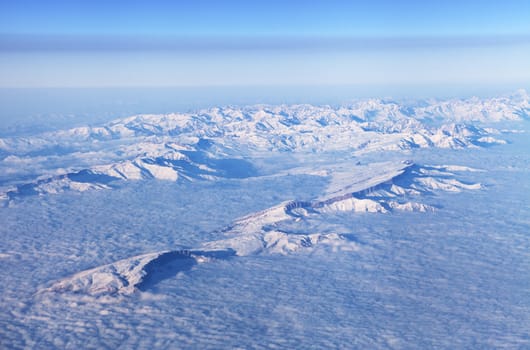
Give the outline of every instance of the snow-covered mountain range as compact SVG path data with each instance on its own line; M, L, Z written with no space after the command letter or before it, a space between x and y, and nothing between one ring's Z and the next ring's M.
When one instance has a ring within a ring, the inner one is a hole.
M129 295L139 290L148 289L158 281L190 269L196 265L215 259L224 259L259 254L287 254L299 251L309 251L323 247L328 249L346 251L359 249L358 244L347 235L329 230L322 232L315 229L311 222L320 220L325 221L327 216L339 212L361 212L384 213L396 210L425 212L435 210L431 206L413 201L432 191L458 191L481 189L481 184L467 184L455 179L455 173L463 171L476 171L476 169L448 166L419 166L409 161L375 163L364 166L356 166L347 172L342 171L331 174L330 184L323 197L308 201L291 200L261 211L253 213L236 220L218 233L225 237L215 241L206 242L195 248L160 251L132 257L81 272L51 284L40 292L69 292L86 294L98 297L103 295L108 296Z
M521 90L512 96L500 98L418 102L411 106L391 101L371 99L340 107L301 105L259 106L214 108L194 113L181 113L162 115L140 115L114 121L101 126L89 126L40 134L28 137L0 138L0 198L6 205L24 196L57 194L65 191L110 190L124 182L154 179L169 181L211 181L260 177L272 178L297 174L316 176L328 185L316 198L307 200L293 199L234 220L232 224L216 233L217 240L205 242L195 247L172 249L136 256L81 272L54 283L43 291L78 292L96 296L130 294L147 288L158 280L206 261L258 254L283 254L324 248L334 250L357 250L359 244L342 233L331 230L319 231L313 223L344 212L388 213L394 211L434 212L435 207L423 202L423 196L440 191L456 192L481 189L483 185L459 180L459 173L478 170L462 166L416 164L411 160L367 163L358 160L373 153L390 151L402 155L415 148L436 148L457 149L486 147L505 143L503 133L512 132L497 127L497 122L527 119L530 114L530 97Z
M530 109L528 93L521 91L506 97L411 101L368 99L341 106L285 105L212 108L196 112L159 115L137 115L100 124L31 134L26 128L0 140L0 262L2 266L0 329L0 348L354 348L524 348L528 342L529 298L530 205Z
M118 120L99 126L87 126L24 137L0 138L0 200L6 202L21 196L62 192L68 190L110 189L119 180L159 179L168 181L229 178L241 178L263 175L263 171L254 163L255 159L273 159L275 154L315 154L338 151L357 156L383 151L405 151L416 148L444 148L457 149L504 144L502 134L508 131L495 127L495 122L527 119L530 114L530 96L523 89L508 97L438 101L423 101L410 105L386 100L370 99L339 107L303 105L258 106L213 108L195 113L181 113L162 115L140 115Z

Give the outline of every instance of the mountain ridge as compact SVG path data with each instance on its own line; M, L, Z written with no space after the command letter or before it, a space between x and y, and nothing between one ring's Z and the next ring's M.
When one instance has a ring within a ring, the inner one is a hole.
M413 107L407 107L396 102L377 99L364 100L342 107L295 105L232 107L217 107L193 113L177 113L161 115L150 114L133 116L113 121L101 126L88 126L40 134L32 137L15 137L0 139L0 199L5 202L20 195L56 193L66 190L83 191L93 189L109 189L108 183L72 181L79 172L92 173L96 176L109 176L123 181L153 179L173 181L203 179L212 181L223 178L241 178L260 175L252 161L257 158L270 157L271 161L280 154L300 155L327 152L350 152L355 158L383 151L404 152L419 148L459 149L489 147L506 143L502 136L506 131L500 131L491 125L483 126L469 123L475 121L494 123L502 121L524 120L530 111L529 93L521 91L512 96L487 99L474 98L461 100L433 101Z

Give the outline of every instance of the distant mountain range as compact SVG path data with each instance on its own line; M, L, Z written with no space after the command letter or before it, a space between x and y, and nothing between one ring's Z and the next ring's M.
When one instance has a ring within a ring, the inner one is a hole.
M0 200L7 202L21 196L62 192L66 190L83 191L91 189L109 189L118 181L157 179L170 181L187 180L213 180L221 178L242 178L262 175L253 162L257 158L274 158L275 154L314 154L337 151L359 156L382 151L404 151L416 148L440 148L459 149L471 147L484 147L505 143L501 135L511 130L497 129L498 122L528 120L530 113L530 97L526 91L521 90L511 96L486 99L473 98L442 101L423 101L405 105L392 101L376 99L363 100L344 107L296 105L233 107L213 108L195 113L181 113L162 115L140 115L118 120L99 126L88 126L39 134L29 137L13 137L0 139Z

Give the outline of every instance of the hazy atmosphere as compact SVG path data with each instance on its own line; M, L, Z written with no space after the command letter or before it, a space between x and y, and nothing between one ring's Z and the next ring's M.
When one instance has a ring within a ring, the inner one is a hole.
M99 87L289 85L303 86L326 85L376 85L383 91L386 85L420 85L425 86L466 84L471 86L503 84L515 87L530 86L530 72L527 61L530 53L530 4L526 1L448 1L436 2L414 1L182 1L4 1L0 6L1 87Z
M0 1L0 349L527 349L530 342L530 1L26 1Z

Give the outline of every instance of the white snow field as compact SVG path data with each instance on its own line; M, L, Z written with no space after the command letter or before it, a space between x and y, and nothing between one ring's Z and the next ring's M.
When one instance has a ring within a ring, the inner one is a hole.
M259 106L214 108L193 113L135 116L103 124L0 139L0 349L323 349L530 348L530 98L524 90L502 98L419 101L415 104L373 99L339 107L302 105Z

